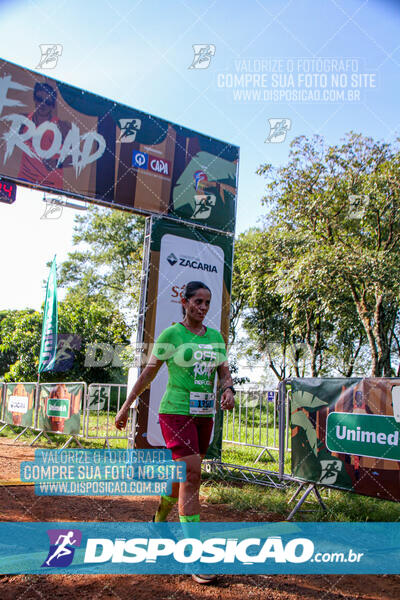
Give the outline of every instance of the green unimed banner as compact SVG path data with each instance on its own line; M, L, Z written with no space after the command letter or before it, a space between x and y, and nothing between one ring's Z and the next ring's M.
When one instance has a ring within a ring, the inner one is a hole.
M355 455L379 458L396 461L400 461L400 447L399 443L400 423L396 423L393 417L382 415L363 415L348 413L330 413L327 420L327 447L330 451Z
M397 502L400 498L400 379L379 378L331 378L327 379L305 378L291 380L291 391L292 475L302 480Z

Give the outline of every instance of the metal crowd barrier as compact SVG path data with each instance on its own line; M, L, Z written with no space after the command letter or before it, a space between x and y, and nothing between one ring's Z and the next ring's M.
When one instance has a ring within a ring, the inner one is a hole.
M27 431L34 429L36 400L37 386L37 382L12 382L8 383L3 383L1 392L2 396L1 417L1 421L4 425L0 428L0 432L4 429L8 427L16 434L15 427L22 427L22 431L17 436L14 441ZM32 387L28 395L21 393L26 391L26 386Z
M38 432L32 444L43 434L49 441L48 433L70 435L66 445L74 440L80 445L78 438L90 440L104 440L104 445L109 446L109 440L125 441L129 447L133 447L136 427L136 411L131 408L127 428L121 431L115 429L115 417L127 397L127 384L92 383L87 387L85 382L37 383L16 382L18 383L0 384L0 420L2 424L1 430L8 426L17 433L13 427L22 427L15 440L29 430ZM283 472L284 453L289 450L289 405L286 398L280 399L276 390L259 389L255 390L239 388L235 400L235 408L231 411L224 411L222 442L245 447L259 448L260 452L254 462L258 462L265 452L271 459L276 462L279 455L279 470ZM75 407L70 413L75 415L79 412L79 432L76 428L72 434L63 431L62 419L47 410L46 393L42 399L42 388L59 385L74 386L79 385L83 386L80 408ZM8 388L20 385L35 386L35 399L31 423L20 423L21 419L16 415L8 410L9 397Z
M39 432L30 445L32 445L43 435L49 440L48 433L55 433L61 435L70 436L61 449L66 448L73 439L81 448L78 438L83 438L84 434L84 421L82 417L86 403L87 391L87 387L86 382L67 382L53 382L39 383L36 392L34 429ZM66 406L53 406L53 414L50 414L49 403L65 402L64 392L72 398L69 398ZM75 419L75 421L73 425L65 429L66 419ZM50 394L46 395L46 388L52 388ZM61 416L62 411L68 413ZM55 396L50 395L55 392Z
M255 462L259 460L266 451L272 460L276 460L271 451L279 452L279 413L278 392L274 390L265 390L261 389L255 390L238 389L235 399L235 406L232 411L224 411L223 436L222 442L249 447L260 448L261 451ZM288 410L290 405L285 401L285 417L284 450L290 450L289 444Z
M132 439L132 431L135 415L131 409L130 415L126 429L121 431L115 428L115 417L117 413L126 399L127 393L127 384L116 384L94 383L89 385L85 403L84 430L84 437L87 439L104 439L106 445L108 445L108 440L124 440L128 441Z
M133 448L136 423L136 412L131 408L127 428L122 431L117 430L114 423L116 414L126 399L127 385L123 384L90 384L88 388L86 382L49 382L45 383L29 382L16 382L6 383L0 382L0 432L8 426L16 435L14 442L29 431L37 434L30 445L32 445L43 435L50 442L49 432L70 437L63 446L64 449L73 439L80 446L79 438L104 440L104 444L109 446L109 440L119 440L124 441ZM55 397L46 394L46 388L60 386ZM65 421L70 417L75 417L75 423L64 430ZM69 395L69 404L63 397L63 385ZM53 399L52 406L49 410L48 401ZM80 399L75 398L77 394L81 395ZM81 386L74 390L73 386ZM29 392L25 389L28 385Z

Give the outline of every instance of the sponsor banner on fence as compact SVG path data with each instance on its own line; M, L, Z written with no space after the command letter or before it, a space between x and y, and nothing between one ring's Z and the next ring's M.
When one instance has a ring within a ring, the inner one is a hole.
M84 383L50 383L40 385L38 420L38 428L46 431L69 434L70 435L79 435L81 428L81 409L83 401Z
M34 411L36 384L32 383L8 383L6 386L6 394L3 419L5 423L12 425L16 425L24 427L31 427L34 423Z
M212 295L210 309L204 322L206 326L219 330L227 341L229 325L230 300L233 241L230 236L203 231L195 230L187 226L162 219L158 219L153 222L151 233L149 271L146 295L146 308L142 339L137 341L144 343L145 352L150 355L152 345L162 331L173 324L183 320L181 301L184 288L189 281L202 281L211 289ZM142 400L138 414L138 431L136 437L136 447L163 446L164 442L158 420L159 405L166 388L168 376L167 368L163 367L153 381L149 392L144 392L141 396ZM215 448L212 443L207 457L220 457L221 437L220 423L223 416L217 411L214 436Z
M400 379L355 378L351 379L310 379L291 379L292 475L300 479L380 498L396 501L400 501L400 424L399 403Z
M0 67L0 136L3 142L0 149L0 174L22 184L41 189L49 189L72 196L148 214L167 214L210 227L232 232L235 226L237 175L239 152L238 147L185 128L130 107L71 86L41 74L2 60Z
M0 523L0 573L48 574L61 573L98 574L131 574L140 573L151 574L206 573L229 574L301 574L310 573L333 574L361 574L400 573L400 523L214 523L117 523L44 522L38 523Z

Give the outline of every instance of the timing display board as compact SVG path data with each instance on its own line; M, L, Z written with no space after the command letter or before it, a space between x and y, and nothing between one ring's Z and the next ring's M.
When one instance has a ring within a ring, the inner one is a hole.
M239 148L135 109L69 85L1 59L0 67L0 174L20 184L133 211L142 214L164 214L226 232L233 232L235 227L237 176Z
M16 201L16 194L17 186L15 182L9 181L4 179L0 179L0 202L11 204Z

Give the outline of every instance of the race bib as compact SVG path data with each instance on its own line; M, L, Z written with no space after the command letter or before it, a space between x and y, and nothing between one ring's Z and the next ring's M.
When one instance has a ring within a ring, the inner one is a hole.
M190 392L190 415L207 415L215 413L215 393L210 393Z

